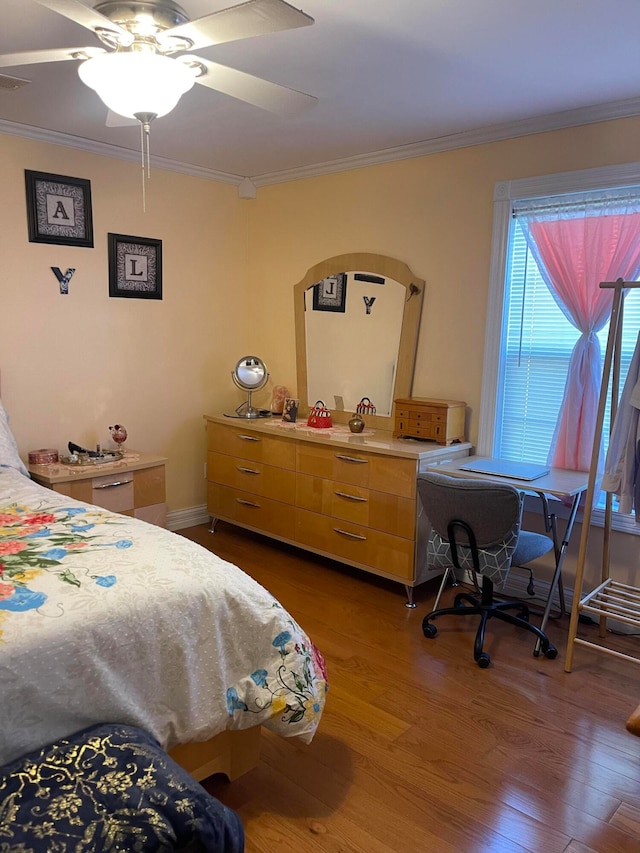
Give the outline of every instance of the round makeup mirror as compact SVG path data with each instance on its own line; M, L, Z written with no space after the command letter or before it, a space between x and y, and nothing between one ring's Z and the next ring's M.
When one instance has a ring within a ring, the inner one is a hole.
M234 384L240 389L247 392L249 398L236 409L234 414L228 414L227 417L250 418L270 417L271 413L268 409L260 409L252 406L252 393L263 388L268 382L269 374L265 364L259 357L251 355L240 358L231 373Z

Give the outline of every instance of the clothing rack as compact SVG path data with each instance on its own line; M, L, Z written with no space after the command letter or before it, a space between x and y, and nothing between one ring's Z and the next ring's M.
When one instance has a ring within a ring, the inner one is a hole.
M600 585L583 597L583 578L591 525L591 516L598 478L598 464L609 382L611 378L611 423L614 423L618 405L618 395L620 383L620 355L622 331L623 291L640 287L640 282L619 280L600 282L600 288L614 290L600 392L586 498L584 508L573 599L564 671L571 672L575 645L585 647L636 663L640 663L640 657L616 651L605 646L603 642L607 634L607 618L640 628L640 588L612 581L609 575L611 536L611 517L613 498L609 492L606 496L602 553L602 567ZM580 613L586 613L598 617L600 629L599 634L600 643L590 642L577 636Z
M574 649L577 645L640 664L640 657L622 653L606 647L602 642L606 636L608 618L640 628L640 589L611 580L609 575L612 504L612 494L606 493L601 579L599 586L583 597L583 578L591 519L598 475L598 465L608 387L611 377L611 424L613 424L617 410L620 373L620 357L623 311L623 290L640 288L640 282L627 282L619 279L615 282L600 282L600 288L614 290L613 302L605 356L587 490L584 508L565 664L565 672L571 672ZM576 636L580 612L599 617L599 643L589 642Z

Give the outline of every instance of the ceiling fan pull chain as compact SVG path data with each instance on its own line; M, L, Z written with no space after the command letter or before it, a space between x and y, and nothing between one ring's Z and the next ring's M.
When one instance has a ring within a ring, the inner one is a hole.
M146 180L150 180L151 176L150 169L150 119L137 114L136 115L140 123L141 141L141 153L142 185L143 211L146 213Z
M147 179L150 180L151 179L150 166L150 127L149 123L145 123L144 128L146 140L146 151L147 173Z
M142 122L140 122L141 143L141 158L142 180L142 194L143 212L147 213L146 212L146 194L145 171L144 138L144 126Z

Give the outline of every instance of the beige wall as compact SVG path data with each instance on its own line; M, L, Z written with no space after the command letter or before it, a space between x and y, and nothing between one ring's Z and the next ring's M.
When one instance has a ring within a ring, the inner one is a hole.
M323 259L346 252L383 252L407 263L416 275L427 281L413 394L466 400L469 407L469 440L477 442L491 248L494 186L500 181L637 161L640 157L638 138L640 119L633 118L547 133L327 176L261 188L250 212L249 263L250 286L260 315L271 318L256 330L256 349L268 363L275 381L296 388L292 287L310 267ZM635 536L618 535L613 554L627 580L630 572L640 574L640 553ZM568 571L574 566L580 530L576 528ZM595 553L600 533L593 534Z
M58 146L0 135L0 255L3 264L0 285L0 366L3 398L23 459L32 448L51 447L64 451L70 439L86 446L111 446L108 425L122 422L129 432L128 447L168 455L168 510L185 509L206 503L203 470L205 447L203 413L240 403L239 392L232 386L229 370L252 340L244 330L248 301L246 273L247 240L246 203L239 201L235 187L154 169L147 190L147 213L142 211L141 172L139 165ZM91 179L95 249L28 243L24 180L24 168ZM163 301L108 297L107 232L157 238L163 241ZM50 266L77 268L67 295L62 295Z
M469 439L477 441L492 228L492 201L495 182L638 160L640 119L633 118L543 134L258 189L256 200L239 200L234 187L154 169L148 192L148 212L141 212L140 169L135 164L9 136L0 136L0 176L4 199L0 213L0 254L3 270L0 292L0 363L3 397L23 454L36 447L64 447L70 438L85 444L108 442L108 425L117 420L128 428L131 446L169 455L169 510L177 510L205 504L203 412L219 413L241 402L240 393L230 385L229 369L241 355L251 352L263 356L271 372L271 383L255 400L268 405L274 383L296 389L292 287L318 260L346 252L380 252L404 261L427 283L413 394L466 400L469 406ZM96 248L92 250L28 243L23 170L27 168L89 178L92 183ZM162 238L164 254L164 298L161 302L108 298L107 234L111 232ZM627 578L639 568L635 536L617 536L613 555ZM50 266L77 267L68 296L61 296Z

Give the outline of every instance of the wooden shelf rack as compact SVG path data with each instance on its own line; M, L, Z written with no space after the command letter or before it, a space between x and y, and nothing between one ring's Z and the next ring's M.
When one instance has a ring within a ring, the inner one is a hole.
M598 464L609 382L611 378L611 421L613 425L617 410L620 373L620 357L623 309L623 290L640 287L640 282L627 282L619 279L615 282L602 282L599 287L614 290L611 316L605 357L587 491L583 513L582 530L579 549L565 664L565 672L571 672L575 645L640 664L640 646L637 656L616 651L605 644L607 633L607 621L611 619L640 628L640 588L623 584L611 579L609 575L611 533L612 495L607 493L606 498L601 577L601 583L588 594L583 595L583 580L591 518L598 479ZM596 616L599 622L599 642L592 642L576 637L580 613Z

